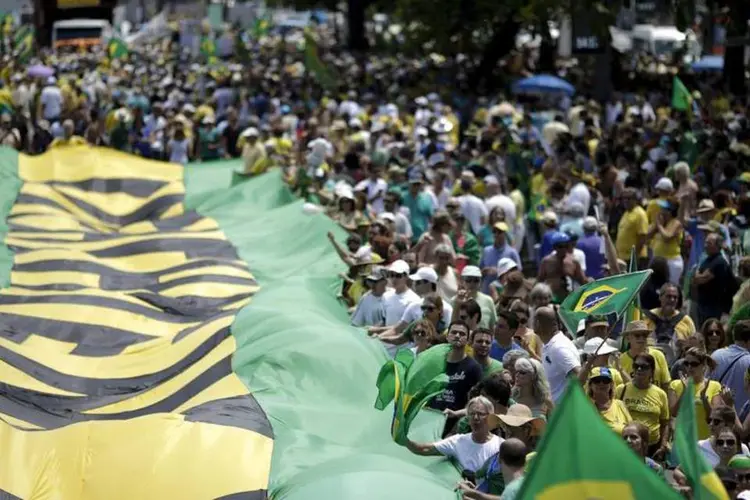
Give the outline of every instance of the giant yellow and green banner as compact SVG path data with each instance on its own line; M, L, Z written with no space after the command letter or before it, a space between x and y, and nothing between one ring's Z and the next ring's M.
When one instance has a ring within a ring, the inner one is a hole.
M65 145L35 158L0 149L0 311L0 497L12 499L295 499L453 499L458 473L446 460L413 456L390 438L391 415L371 407L378 392L373 383L387 357L381 345L349 325L346 310L335 298L343 265L325 239L327 231L340 231L325 215L304 215L301 203L286 189L278 170L231 187L236 161L181 166L147 160L101 148ZM435 440L442 428L442 416L423 411L411 427L413 440Z

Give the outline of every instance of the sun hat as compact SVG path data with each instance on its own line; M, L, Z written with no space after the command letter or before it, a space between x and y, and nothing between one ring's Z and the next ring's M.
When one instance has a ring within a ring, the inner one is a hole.
M647 323L643 320L635 320L628 323L625 330L624 329L623 334L636 333L641 332L645 332L650 333L652 330L649 328Z
M518 267L517 263L512 259L507 257L503 257L498 261L497 268L497 276L500 277L512 270Z
M696 213L703 213L710 212L716 210L715 204L709 197L700 201L697 208Z
M618 351L618 349L610 344L600 337L592 337L585 342L583 350L583 354L592 355L596 354L599 355L605 355L613 353Z
M505 414L492 414L489 419L490 428L495 428L499 426L520 427L529 423L532 425L532 435L539 435L544 425L544 421L538 417L534 417L530 408L525 405L516 403L510 406Z

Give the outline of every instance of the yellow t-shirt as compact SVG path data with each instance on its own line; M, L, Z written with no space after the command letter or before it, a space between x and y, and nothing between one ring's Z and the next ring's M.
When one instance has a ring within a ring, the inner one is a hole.
M637 205L634 209L627 212L623 215L618 225L618 232L616 242L616 248L619 258L626 260L630 257L631 248L635 246L640 236L648 234L648 219L645 210ZM640 253L639 257L647 257L645 244Z
M661 234L657 232L651 241L651 247L653 251L653 255L656 257L661 257L667 259L672 259L680 257L681 253L682 230L681 227L676 236L670 240L666 240ZM670 222L670 224L676 224L676 222Z
M648 427L649 431L649 446L659 443L661 424L668 421L670 417L669 404L666 392L660 388L652 384L645 390L637 388L633 383L629 383L616 389L615 396L623 402L634 420L642 423Z
M656 369L654 375L654 383L665 387L671 380L669 368L664 355L659 349L652 347L648 347L648 353L654 357L656 364ZM620 361L622 369L624 372L632 375L633 369L633 359L630 354L627 352L620 355Z
M675 335L674 339L679 341L684 340L693 335L696 331L695 324L689 315L685 315L677 324L674 329ZM643 320L647 322L648 327L653 330L655 328L655 324L647 317L643 315ZM651 309L650 312L660 317L661 317L661 308ZM678 315L680 311L675 311L672 317Z
M633 421L633 419L628 410L622 401L615 399L614 398L608 410L599 413L607 425L615 432L619 435L621 434L624 427Z
M666 200L666 197L659 197L654 199L649 200L646 207L646 212L648 219L649 224L653 224L655 220L661 209L661 208L657 203L662 200Z
M716 381L705 380L699 385L694 385L694 391L695 397L694 401L696 413L696 417L698 432L698 439L706 439L710 437L710 429L707 422L708 416L701 396L705 387L705 397L709 408L713 397L720 395L722 387L720 383ZM675 380L670 383L669 389L675 392L677 397L680 398L684 390L684 386L681 380ZM708 382L708 387L705 386Z

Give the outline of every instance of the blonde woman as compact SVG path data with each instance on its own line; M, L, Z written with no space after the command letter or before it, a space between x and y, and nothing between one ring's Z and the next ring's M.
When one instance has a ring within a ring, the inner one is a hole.
M546 419L549 415L554 407L551 397L550 388L544 372L543 367L540 362L534 359L526 358L521 358L515 361L514 371L515 373L515 382L511 392L512 399L517 403L522 404L530 408L534 417L542 417Z

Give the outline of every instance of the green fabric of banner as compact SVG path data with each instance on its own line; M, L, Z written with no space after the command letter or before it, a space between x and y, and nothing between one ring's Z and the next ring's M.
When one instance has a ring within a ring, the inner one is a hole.
M252 391L273 426L275 441L269 489L272 498L293 500L357 498L363 500L430 498L436 500L458 498L454 489L459 476L454 466L445 459L417 457L392 441L390 434L392 411L379 411L372 407L377 395L375 383L387 356L381 345L360 330L349 326L349 315L336 297L340 283L338 274L346 269L325 237L329 230L343 241L345 232L324 215L305 215L301 203L287 190L278 169L230 188L233 170L242 162L228 161L188 165L185 171L186 207L216 220L246 262L262 288L239 314L231 330L238 341L233 368ZM445 418L435 411L422 411L411 426L410 438L425 442L438 440Z
M18 176L18 153L13 149L4 147L0 147L0 288L4 288L8 286L10 281L10 273L13 262L13 252L9 249L5 243L5 238L8 232L7 218L16 199L22 183Z

